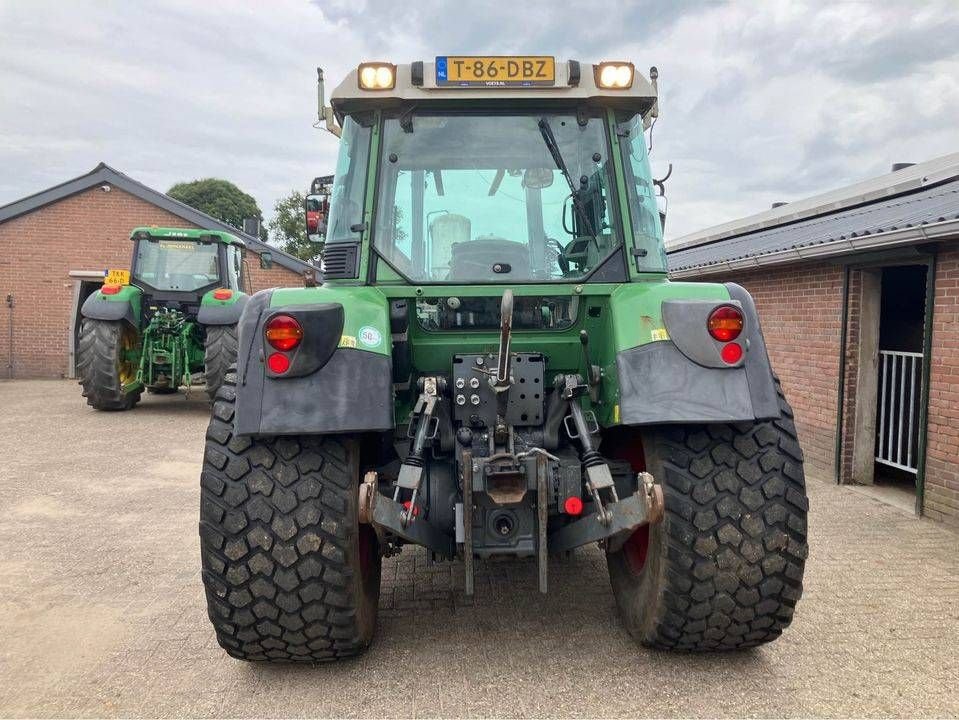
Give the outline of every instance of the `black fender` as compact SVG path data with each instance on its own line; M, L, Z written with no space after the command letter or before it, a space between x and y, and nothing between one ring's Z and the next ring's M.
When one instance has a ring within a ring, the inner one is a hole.
M235 302L229 304L205 305L201 305L198 311L197 318L197 322L202 325L234 325L238 324L243 311L250 298L249 295L244 294L238 296Z
M138 327L138 318L133 306L128 300L107 300L98 293L93 293L86 299L81 307L80 313L83 318L108 321L115 321L124 320L128 322L134 327Z
M393 394L392 361L390 356L338 345L342 337L344 312L341 304L331 302L270 308L272 289L255 293L246 304L238 324L238 355L234 431L238 435L328 434L393 430ZM277 375L268 368L266 360L275 350L265 341L264 326L276 313L294 316L304 329L304 336L300 346L290 354L290 370Z
M739 285L726 283L731 301L670 300L663 303L663 319L670 338L616 353L616 366L620 389L620 421L627 425L748 422L781 417L772 371L755 305L749 293ZM732 305L741 310L744 318L743 332L737 340L745 349L742 359L734 364L724 363L718 353L722 345L708 334L706 320L713 309L722 305Z

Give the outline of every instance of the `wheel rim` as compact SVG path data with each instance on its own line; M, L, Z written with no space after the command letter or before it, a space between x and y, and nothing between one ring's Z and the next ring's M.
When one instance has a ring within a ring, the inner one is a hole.
M630 572L634 575L639 575L643 572L648 558L649 544L649 525L643 525L632 534L623 546L623 551L627 566Z
M137 336L135 331L131 327L124 325L121 331L120 344L120 351L118 361L118 376L121 387L129 384L135 381L138 369L136 364L128 359L129 353L137 348Z

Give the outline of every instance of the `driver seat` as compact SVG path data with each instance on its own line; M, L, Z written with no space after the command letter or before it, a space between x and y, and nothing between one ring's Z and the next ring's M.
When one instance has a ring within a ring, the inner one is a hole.
M528 247L524 244L492 236L486 236L467 242L453 243L448 280L455 281L487 281L515 279L525 280L530 278L530 263ZM494 272L493 265L499 265L504 268L504 272Z

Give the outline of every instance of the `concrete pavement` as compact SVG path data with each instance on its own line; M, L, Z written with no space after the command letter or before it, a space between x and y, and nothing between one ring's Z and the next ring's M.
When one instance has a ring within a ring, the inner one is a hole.
M424 553L408 550L385 563L380 622L375 643L366 656L338 665L315 667L253 666L230 659L217 647L206 613L200 576L197 528L199 468L208 408L202 396L148 396L130 413L98 413L87 407L72 381L0 381L0 699L0 716L280 716L423 717L556 716L959 716L959 534L849 489L810 477L810 550L804 593L791 628L774 644L742 654L703 656L663 654L636 646L617 620L603 556L593 548L550 567L551 595L542 598L536 590L535 565L517 562L490 563L482 568L474 601L464 598L459 565L426 566Z

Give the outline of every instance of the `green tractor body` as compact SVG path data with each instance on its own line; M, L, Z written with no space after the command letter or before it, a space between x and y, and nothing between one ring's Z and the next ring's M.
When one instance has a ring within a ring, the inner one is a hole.
M225 232L144 227L133 230L134 257L131 271L108 270L103 287L87 299L81 309L82 321L78 352L78 374L89 404L98 409L128 409L134 406L143 390L160 393L175 392L180 386L191 387L194 375L204 373L208 392L212 398L236 355L236 325L249 294L241 292L243 241Z
M341 139L327 222L321 287L265 290L250 297L239 323L239 361L214 405L202 475L201 536L209 612L221 644L233 656L254 660L328 660L355 654L371 642L382 558L420 544L432 560L461 562L464 592L472 594L477 564L521 556L538 565L539 591L549 589L549 559L597 543L604 551L624 625L639 641L655 647L696 650L741 648L775 639L788 624L799 596L806 548L806 503L801 455L788 405L772 372L753 300L734 284L670 282L644 132L658 112L655 86L623 63L593 65L542 58L439 58L432 63L363 64L336 89L320 116Z

